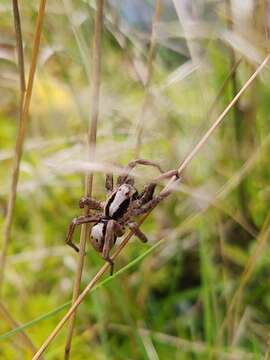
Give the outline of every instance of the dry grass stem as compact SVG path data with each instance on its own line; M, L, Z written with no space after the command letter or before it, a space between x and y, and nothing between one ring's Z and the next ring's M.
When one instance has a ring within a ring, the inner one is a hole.
M268 342L268 348L264 358L264 360L270 360L270 348L269 339Z
M26 86L25 81L24 59L23 46L22 36L21 25L20 14L17 0L13 0L13 8L14 24L16 40L16 44L18 61L18 68L19 70L20 82L21 98L23 98Z
M270 134L264 141L263 143L252 157L246 161L246 163L242 166L241 170L237 173L224 185L222 187L214 196L208 203L208 205L200 210L200 211L187 217L186 219L181 222L180 229L176 228L174 235L178 237L185 232L194 228L194 225L200 218L211 206L215 206L231 192L235 189L243 177L249 173L255 165L259 157L259 155L269 144L270 138ZM258 237L257 233L254 237ZM184 187L182 185L182 190ZM224 211L224 208L221 210Z
M268 54L261 64L259 66L236 95L228 105L206 133L197 144L194 148L188 155L180 166L179 170L179 174L181 174L184 170L188 164L193 158L215 130L223 120L226 115L239 99L241 96L251 84L262 70L267 64L270 58L270 54Z
M151 81L153 70L153 64L155 59L156 49L156 27L160 20L161 8L161 0L156 0L155 5L155 11L152 24L151 38L150 43L150 47L148 55L147 66L147 72L145 84L145 90L143 102L138 121L136 135L135 158L139 158L140 154L142 140L143 126L145 118L146 113L151 99L150 88Z
M3 281L8 247L11 239L11 229L15 205L20 166L27 123L28 123L28 117L35 72L36 70L37 58L39 50L41 33L42 23L44 17L46 0L41 0L38 14L36 22L36 26L33 44L33 51L30 66L29 77L25 95L21 94L21 100L19 120L19 126L16 140L14 161L12 173L11 185L7 207L7 214L5 219L3 237L2 251L0 261L0 290L2 287ZM17 40L21 43L18 51L20 59L19 63L20 69L21 89L24 89L23 62L22 48L21 32L19 31L16 36ZM17 15L18 6L17 8L15 4L15 11L14 15L16 18L16 33L18 30L19 25Z
M210 108L207 113L206 118L211 118L213 112L217 105L217 104L225 89L232 77L235 73L238 67L241 63L242 62L242 58L239 58L233 65L230 70L223 82L217 94L214 99Z
M100 85L101 61L101 44L103 20L103 0L97 0L97 7L95 21L93 57L92 73L91 106L89 127L88 136L88 159L94 161L96 142L97 130L97 126L99 107ZM90 224L83 224L81 229L80 242L80 248L77 268L75 276L72 299L72 304L74 304L80 292L80 286L84 262L86 242L89 235L90 228ZM65 349L65 360L69 359L72 339L74 330L76 313L75 310L70 319ZM85 181L85 196L92 196L93 172L86 174ZM89 208L86 207L83 212L84 215L89 215Z
M270 53L260 65L253 74L247 81L235 97L229 104L218 118L197 144L193 150L185 159L180 166L177 173L181 176L186 167L218 126L222 121L225 117L228 112L238 100L243 93L251 84L261 71L266 65L270 57ZM33 360L41 359L39 358L44 352L48 346L58 334L64 325L73 314L92 288L106 271L109 267L108 263L105 263L93 278L74 302L66 314L57 325L42 345L38 351L33 358ZM130 231L116 250L112 256L113 261L117 257L128 243L134 232ZM174 175L161 192L165 192L171 189L173 184L178 179ZM149 215L151 211L150 211L141 218L138 224L141 225Z

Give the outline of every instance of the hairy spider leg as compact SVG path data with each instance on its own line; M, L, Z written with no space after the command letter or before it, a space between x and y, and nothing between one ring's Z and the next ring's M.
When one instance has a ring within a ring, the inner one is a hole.
M137 216L146 213L151 210L164 199L168 196L173 192L172 183L171 185L167 190L162 192L151 200L141 206L136 206L132 211L132 216ZM175 183L180 182L181 178L179 176L174 183L175 186ZM174 174L175 176L177 175L175 174Z
M149 160L141 159L137 159L130 162L129 163L127 167L128 168L131 170L137 165L139 164L142 165L151 166L155 167L162 173L164 172L158 163Z
M145 204L138 208L134 208L132 212L133 217L134 216L138 216L143 214L146 213L151 210L159 203L168 196L171 192L172 191L168 191L168 192L158 195L151 200Z
M80 216L73 219L68 228L67 234L66 237L66 244L67 244L73 248L76 252L79 252L79 248L72 242L72 237L76 226L79 225L86 223L98 222L100 219L100 217L94 216Z
M89 209L96 210L100 210L102 211L104 206L103 202L99 201L96 200L92 198L87 196L83 196L80 200L79 203L79 207L81 208L85 208L83 207L88 206Z
M129 163L125 169L126 173L125 175L120 175L117 180L117 184L120 185L121 185L124 183L130 183L128 184L134 185L134 181L133 177L129 175L132 170L139 164L140 165L151 166L155 167L162 173L164 172L158 163L143 159L137 159L130 162Z
M109 254L112 248L113 247L117 236L122 236L123 234L123 229L121 225L116 222L118 221L113 220L109 220L107 224L106 231L103 248L102 252L102 256L104 260L108 262L110 266L110 275L114 274L113 273L114 267L114 263L112 259L110 258Z
M109 173L110 174L106 174L105 186L106 190L107 193L111 193L113 190L113 185L114 187L113 180L113 174Z
M176 177L179 178L178 174L178 170L171 170L165 173L164 173L156 178L150 183L145 185L144 188L144 189L141 194L140 194L135 206L136 208L140 207L148 202L153 199L154 192L158 182L164 179L169 178L174 176L178 176Z
M146 236L140 229L137 223L133 222L128 222L127 224L128 226L133 232L136 236L138 238L144 243L148 241L147 237Z
M152 182L157 184L159 182L165 179L172 178L174 176L178 179L180 179L179 173L178 169L172 169L174 170L170 170L160 175L152 180Z
M141 194L139 195L139 199L137 200L138 204L138 206L140 206L146 203L152 199L154 194L155 189L157 185L156 183L150 183L146 185L145 185L143 190Z

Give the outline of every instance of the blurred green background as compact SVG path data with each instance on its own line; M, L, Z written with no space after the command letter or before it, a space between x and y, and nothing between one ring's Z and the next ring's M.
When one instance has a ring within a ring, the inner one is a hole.
M116 260L116 271L129 263L164 237L164 242L144 259L86 298L79 308L71 354L71 359L161 359L268 359L266 354L270 320L269 261L269 211L270 189L269 150L270 146L269 125L270 78L267 67L245 93L185 172L183 182L172 195L155 209L142 228L149 238L149 243L143 244L134 238ZM78 255L64 243L66 230L72 218L79 215L78 201L84 192L84 173L86 161L86 138L90 112L91 62L96 2L88 0L61 0L47 3L24 150L21 166L14 219L1 300L15 320L22 325L70 301ZM156 50L150 87L151 95L143 121L141 157L157 161L167 170L177 167L265 57L269 48L270 10L267 1L169 1L162 1L160 22L155 25ZM114 0L105 2L102 54L101 96L93 193L100 200L105 198L104 173L98 170L98 163L125 165L134 158L136 136L146 92L147 63L155 1ZM9 192L18 120L19 98L19 80L11 1L2 0L0 6L0 213L1 242ZM30 0L20 3L26 70L28 75L38 2ZM25 331L38 349L68 308L35 323ZM19 337L15 335L0 341L0 359L31 359L31 354ZM82 283L82 289L103 264L103 260L88 244ZM45 352L45 359L63 359L66 334L66 326ZM139 168L135 172L139 189L156 174L155 170ZM12 328L1 317L0 336ZM231 312L230 305L234 295L239 288L238 297ZM244 270L248 276L246 282L242 275ZM79 242L79 229L74 238Z

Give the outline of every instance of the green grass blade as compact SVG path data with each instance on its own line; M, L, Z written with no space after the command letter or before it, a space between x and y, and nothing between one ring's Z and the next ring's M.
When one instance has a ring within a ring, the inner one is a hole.
M8 338L24 330L33 326L38 323L51 317L55 315L71 305L71 301L69 301L59 306L53 310L30 321L16 328L4 333L4 334L0 335L0 341ZM123 273L135 265L142 260L151 253L159 246L165 241L162 239L128 264L112 275L108 277L95 286L92 290L92 292L100 288L110 282L115 278Z

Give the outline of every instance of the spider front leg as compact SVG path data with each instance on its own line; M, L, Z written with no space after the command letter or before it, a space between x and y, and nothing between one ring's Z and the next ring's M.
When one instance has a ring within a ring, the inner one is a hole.
M79 248L72 242L72 237L76 226L79 225L86 223L97 222L98 222L100 218L99 217L87 216L81 216L74 218L70 225L69 225L66 237L66 244L70 246L77 252L79 252Z
M107 193L111 193L113 190L113 175L111 174L106 174L105 186Z
M102 211L104 206L103 202L98 201L92 198L87 196L83 196L80 200L79 203L79 207L81 208L85 208L83 207L88 206L88 208L94 210L98 210Z
M132 211L132 215L134 216L138 216L146 213L151 210L164 199L172 192L170 191L165 193L164 193L157 196L143 205L139 207L135 207Z
M140 204L136 204L136 205L132 210L132 216L137 216L146 213L151 210L155 207L163 200L171 194L173 190L171 185L169 187L166 191L162 191L159 195L156 196L151 200L144 204L145 205L140 206ZM177 180L173 183L176 183L180 181L181 179L179 176ZM173 176L177 176L176 172Z
M138 200L137 201L137 207L139 207L144 204L150 201L153 197L154 192L157 185L156 183L152 183L145 185L143 192L140 195Z
M163 180L167 178L172 178L170 177L177 176L178 178L178 170L171 170L165 173L164 173L153 180L154 181L146 185L145 186L143 191L136 202L136 207L140 207L148 202L153 199L154 192L157 185L159 181Z
M144 243L148 241L147 237L146 236L140 229L138 225L134 222L130 222L126 224L128 225L128 226L133 232L136 236L138 238Z
M159 164L155 162L149 160L141 159L137 159L132 161L130 161L125 170L126 172L127 173L118 177L117 184L120 185L124 183L129 183L132 185L134 184L134 180L132 176L129 175L129 174L138 164L141 165L156 167L162 174L163 172L163 171Z
M163 172L163 171L159 164L155 162L149 160L143 159L137 159L130 162L129 163L127 167L128 169L132 170L136 165L141 164L139 165L151 166L156 167L162 174Z

